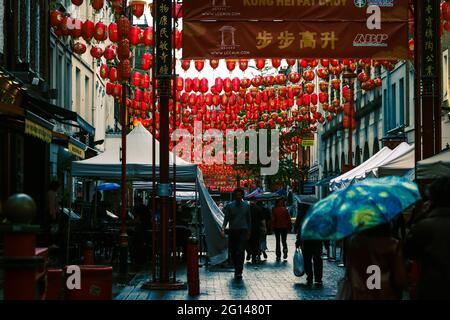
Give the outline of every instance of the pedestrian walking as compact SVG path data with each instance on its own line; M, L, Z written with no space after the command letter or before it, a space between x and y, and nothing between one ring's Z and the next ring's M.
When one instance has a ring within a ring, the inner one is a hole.
M44 223L45 229L47 233L47 240L50 247L57 247L57 235L59 227L60 199L58 193L60 186L59 181L55 180L50 183L48 192L47 193L45 209L46 213Z
M264 220L262 214L262 209L257 203L252 201L250 205L251 219L252 225L250 237L248 243L252 264L256 264L260 262L260 248L261 226L261 222Z
M351 300L401 300L403 291L407 285L407 276L403 252L401 242L393 237L390 224L387 223L364 231L350 237L346 241L346 268L347 276L351 289ZM373 280L369 280L370 275L374 275Z
M225 229L229 223L230 224L229 231L229 250L233 261L235 272L235 280L242 280L243 267L245 258L245 249L247 241L250 237L251 227L251 217L250 206L247 202L243 201L244 193L242 189L238 188L234 190L233 195L235 200L227 205L224 210L225 215L221 232L223 238L225 236Z
M287 233L292 229L292 224L290 216L287 209L284 205L283 199L278 199L275 206L272 210L272 227L274 231L276 238L276 260L279 261L281 260L281 250L280 239L283 247L283 259L287 259L288 255L288 249L286 240L287 238Z
M450 287L450 251L448 247L450 240L450 178L440 178L431 184L428 189L427 194L430 200L430 211L425 217L412 226L411 230L406 238L405 249L405 254L410 260L415 260L419 263L420 271L418 276L417 293L417 299L450 299L450 292L448 288Z
M260 224L260 251L264 258L265 259L267 259L267 255L266 251L268 250L267 243L267 235L271 233L271 213L269 209L261 202L256 203L261 207L262 211L262 218Z
M313 284L313 280L315 280L315 283L320 286L322 285L323 270L322 251L322 241L316 240L301 240L301 228L302 224L310 205L308 204L301 203L298 208L298 212L295 224L295 229L297 233L296 248L300 247L302 250L304 261L305 272L307 277L307 285L310 286Z

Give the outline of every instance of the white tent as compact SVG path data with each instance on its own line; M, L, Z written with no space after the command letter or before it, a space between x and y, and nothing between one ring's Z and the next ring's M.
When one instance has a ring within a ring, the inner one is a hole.
M370 158L360 165L345 173L338 177L330 181L330 187L334 190L342 188L348 185L356 179L366 178L366 172L374 168L393 152L389 147L383 147L382 149Z
M441 177L450 177L450 149L447 149L436 155L427 159L421 161L417 163L416 171L417 173L417 179L435 179Z
M149 179L152 175L152 134L140 124L130 132L127 136L126 165L127 169L127 178L133 180L138 180ZM113 145L103 153L86 160L72 162L72 175L75 177L94 177L100 179L117 179L121 177L121 152L120 145ZM197 166L187 162L180 158L176 157L175 161L176 165L176 176L177 182L195 182L197 175ZM159 142L155 141L155 168L157 180L159 177ZM169 159L170 177L172 177L173 159L173 154L170 152Z
M404 153L399 155L395 158L372 171L378 177L389 176L403 176L415 167L415 149L413 144L407 149L406 149Z

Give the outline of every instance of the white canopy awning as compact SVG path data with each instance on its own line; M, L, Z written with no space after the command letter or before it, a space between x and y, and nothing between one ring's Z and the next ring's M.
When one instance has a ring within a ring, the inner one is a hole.
M417 175L417 179L434 179L442 177L450 177L450 149L447 149L436 155L427 159L421 161L417 163L417 167L416 169Z
M399 155L395 158L374 170L373 170L376 177L390 176L402 176L415 167L415 148L412 144L408 149L406 149L404 153Z
M347 172L336 178L330 181L330 187L334 190L339 189L349 184L353 181L358 178L363 178L366 176L366 172L374 168L386 158L393 151L387 147L383 147L382 149L370 158L360 165Z
M152 174L152 136L148 130L141 124L140 124L127 135L127 148L126 152L127 172L127 179L134 180L142 180L151 178ZM76 177L94 177L100 179L119 179L121 176L121 155L120 144L112 144L111 148L109 148L103 153L95 157L85 160L72 162L72 175ZM177 182L195 182L197 169L196 165L189 163L178 157L175 158L176 167L176 176ZM155 167L157 180L159 177L159 143L156 139L155 146ZM172 177L173 155L170 151L169 158L170 177Z

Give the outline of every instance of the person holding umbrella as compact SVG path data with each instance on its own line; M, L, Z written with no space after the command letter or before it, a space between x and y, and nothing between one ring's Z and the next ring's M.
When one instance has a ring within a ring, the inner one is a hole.
M400 299L407 282L401 242L392 237L389 223L406 209L417 202L420 198L420 193L416 184L401 177L389 177L377 179L367 179L363 181L349 186L332 194L314 205L309 211L303 222L301 234L302 240L339 240L347 238L345 259L347 271L343 287L351 289L338 292L338 299Z

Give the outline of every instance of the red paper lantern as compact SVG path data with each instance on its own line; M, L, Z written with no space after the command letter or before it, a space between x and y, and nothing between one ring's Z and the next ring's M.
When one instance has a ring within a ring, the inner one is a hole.
M111 23L108 27L108 33L110 41L114 42L118 42L119 38L118 29L118 27L116 23Z
M206 78L202 78L204 79L201 79L200 84L200 92L205 93L207 92L209 88L208 85L208 80Z
M131 51L130 50L130 41L127 39L123 39L119 41L119 43L117 53L119 60L129 59Z
M248 60L246 59L240 59L239 62L239 66L240 70L244 72L248 67Z
M132 84L137 87L138 86L140 85L141 81L141 74L139 72L135 71L133 74L132 79Z
M188 71L190 67L190 60L182 60L181 65L181 66L184 71Z
M83 0L71 0L72 3L77 6L81 6L83 2Z
M50 22L52 27L56 28L61 25L62 21L63 21L63 17L62 13L58 10L53 10L51 13L50 18Z
M142 0L131 0L130 2L131 8L132 6L133 15L139 18L143 15L145 7L146 1Z
M218 93L220 93L223 89L223 80L219 77L215 79L215 88Z
M338 79L333 79L332 81L331 79L331 84L333 88L333 89L337 90L341 89L340 88L341 81Z
M77 39L81 36L83 23L80 19L79 19L76 18L71 20L71 25L69 25L70 33L73 39Z
M293 66L295 65L296 61L296 59L286 59L287 64L292 67Z
M278 68L281 66L281 59L273 59L271 60L272 62L272 66L277 69Z
M141 31L140 27L136 26L132 26L130 30L129 39L131 44L135 46L139 44L140 40L140 37Z
M284 74L280 74L276 76L276 83L279 85L284 85L286 82L286 76Z
M103 49L97 46L93 46L90 51L91 56L97 59L100 59L103 55Z
M299 82L301 79L301 75L297 72L291 72L288 77L289 81L294 84Z
M265 59L262 59L260 58L255 60L256 67L258 70L262 70L265 66Z
M182 49L182 32L178 30L176 30L175 35L175 49Z
M86 41L90 41L94 35L94 31L95 25L92 21L88 20L86 20L83 24L81 31L81 34L84 40Z
M226 62L227 69L231 72L235 69L236 65L236 61L231 59L227 59Z
M150 84L150 78L149 74L145 73L142 77L141 84L142 88L147 89L149 88Z
M84 54L86 52L87 48L85 44L78 42L74 44L72 50L73 48L73 51L77 54Z
M219 65L219 61L221 60L218 59L212 59L209 61L211 68L215 70Z
M72 19L69 17L63 17L63 19L59 27L63 36L69 36L71 32L72 24Z
M105 41L107 38L106 25L102 22L98 22L95 24L94 33L94 38L98 41Z
M199 72L201 72L203 70L205 61L203 60L195 60L195 69Z
M152 62L153 58L151 54L147 52L143 54L141 62L141 68L144 70L149 70L151 67Z
M109 95L113 95L114 93L114 89L115 87L113 83L109 82L107 82L106 85L106 94Z
M186 78L185 81L185 91L189 93L190 92L192 91L192 79L188 78Z
M144 29L143 37L144 41L144 45L147 46L153 46L154 41L153 34L153 29L152 27L148 27Z
M120 61L118 65L118 68L119 80L128 80L131 76L131 63L129 59L125 59L121 61Z
M118 73L116 68L115 67L111 67L109 71L109 79L113 82L115 82L116 81L118 77Z
M94 9L94 10L98 11L102 9L104 5L104 0L92 0L92 6Z
M441 8L443 18L448 21L450 20L450 4L446 2L443 2Z
M124 16L121 16L118 21L117 26L118 24L118 29L119 39L124 39L128 38L130 32L131 26L131 24L128 18Z
M100 68L100 75L102 79L106 79L107 78L109 73L108 66L106 64L102 64Z
M303 78L307 81L313 81L315 77L315 75L313 71L311 70L305 70L303 74Z

